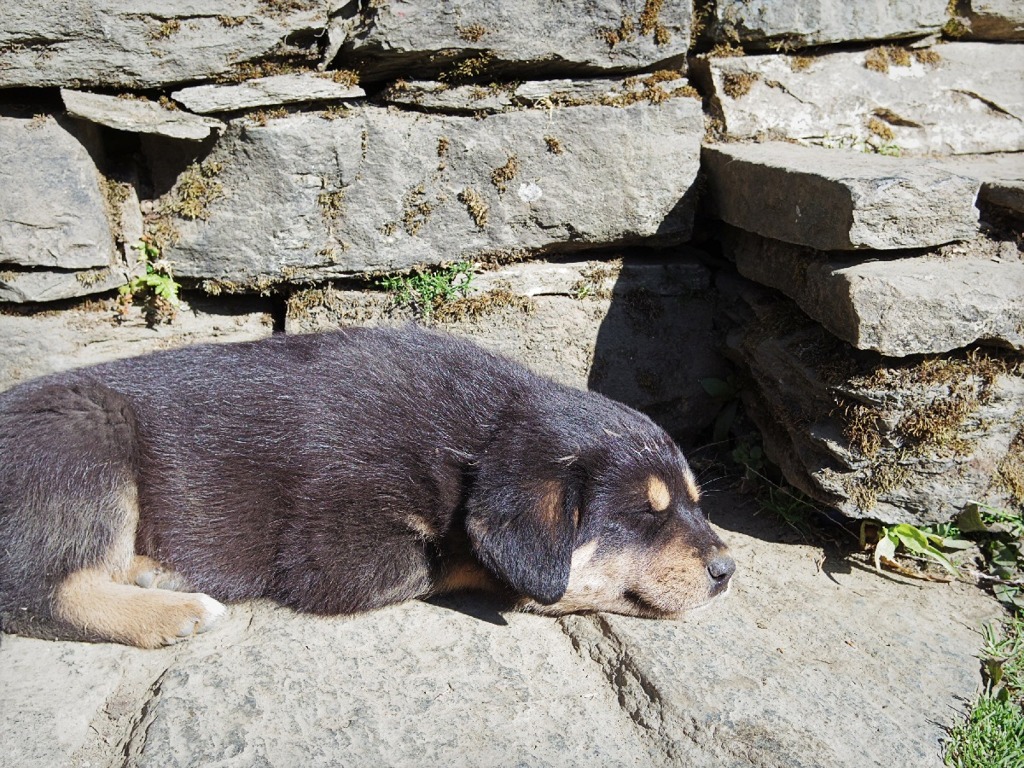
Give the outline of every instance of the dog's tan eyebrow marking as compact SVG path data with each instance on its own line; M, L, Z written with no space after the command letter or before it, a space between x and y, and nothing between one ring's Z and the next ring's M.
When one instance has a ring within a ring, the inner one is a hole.
M671 501L671 496L668 487L662 479L654 475L650 475L647 481L647 497L654 511L659 512L663 511L668 508Z
M690 500L695 504L699 502L701 494L700 490L692 473L688 468L684 475L685 489Z

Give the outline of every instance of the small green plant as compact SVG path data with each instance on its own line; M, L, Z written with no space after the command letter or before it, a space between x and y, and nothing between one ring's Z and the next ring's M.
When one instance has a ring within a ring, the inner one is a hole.
M983 628L983 640L982 657L986 688L972 706L966 718L951 729L945 752L945 763L952 768L1021 768L1024 764L1024 618L1018 615L1004 622L987 624Z
M933 529L921 528L905 523L889 526L881 526L877 523L866 521L861 526L861 546L865 549L869 549L872 535L878 538L874 545L874 562L876 570L880 570L883 562L900 571L904 571L896 563L895 557L898 550L902 549L916 556L940 565L957 578L961 573L942 550L959 550L974 546L973 542L957 538L959 532L955 527L945 526L942 533Z
M393 294L396 305L411 308L421 317L430 318L436 310L445 304L468 294L473 279L473 263L462 261L453 264L430 268L416 268L410 274L385 277L378 281L378 285Z
M173 320L180 305L179 293L180 285L173 278L170 262L162 258L160 249L148 238L144 238L132 248L140 252L139 260L144 266L144 274L134 276L128 283L119 289L118 312L122 318L126 316L128 308L136 304L142 308L147 324L152 326Z

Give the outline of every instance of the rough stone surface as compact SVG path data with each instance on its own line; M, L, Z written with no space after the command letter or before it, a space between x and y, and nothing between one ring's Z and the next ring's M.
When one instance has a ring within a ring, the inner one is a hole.
M129 279L127 266L118 258L108 267L89 270L61 271L35 270L0 270L0 302L24 303L52 301L106 292L127 283Z
M587 104L618 106L645 101L656 103L665 98L684 95L698 96L696 90L687 87L690 82L680 74L667 80L661 72L655 75L636 75L621 79L608 78L537 80L488 86L474 85L451 86L440 81L413 81L390 87L381 92L385 102L445 113L475 115L527 108L554 108Z
M1012 154L972 155L937 158L936 162L956 173L978 179L981 183L979 194L979 202L1006 208L1019 214L1024 214L1024 153Z
M713 15L708 21L712 38L718 42L737 43L756 49L777 49L781 46L798 47L855 41L866 41L895 38L919 37L939 32L947 20L946 0L916 0L893 3L882 0L852 3L841 0L781 3L770 0L721 0L713 5Z
M100 175L90 155L77 136L62 122L49 117L26 119L0 117L0 146L4 147L5 160L0 167L0 264L78 269L108 266L115 251L115 247L106 213Z
M967 0L968 7L965 20L969 28L964 37L971 39L1024 41L1024 6L1017 0Z
M121 98L61 88L61 96L66 109L72 116L122 131L138 133L150 133L177 139L200 141L208 138L212 131L223 129L224 124L217 120L188 113L183 111L168 109L160 104L146 100Z
M742 292L758 296L754 315L728 337L734 358L747 369L755 385L742 393L746 409L760 428L767 457L783 471L788 483L851 518L927 525L950 521L972 501L1002 508L1024 504L1016 494L1024 428L1024 358L995 351L960 351L945 356L893 360L856 352L813 323L787 302L763 299L751 283Z
M0 21L0 88L62 86L150 88L233 73L239 64L270 55L309 58L310 51L285 44L288 37L297 33L314 33L328 24L326 3L307 1L281 3L246 0L183 1L170 3L159 0L43 0L39 2L10 4Z
M818 252L738 232L728 248L741 275L783 292L832 333L856 347L895 357L949 351L982 341L1024 350L1024 263L1018 258L1006 261L999 257L999 244L986 239L924 255L904 255L896 259L862 261L846 254Z
M268 302L250 299L236 300L231 303L216 303L207 299L193 298L180 309L173 324L148 327L140 310L134 308L117 320L113 301L98 302L83 308L66 308L55 311L29 312L7 309L0 312L0 391L32 377L164 349L204 342L252 340L270 335L274 329Z
M901 765L941 767L939 740L981 685L978 669L979 626L998 612L995 602L963 584L927 584L880 576L855 563L779 534L778 525L732 494L716 494L707 502L741 566L731 594L708 609L679 621L643 621L603 615L559 620L511 613L485 598L470 597L398 606L350 618L309 617L261 604L237 604L219 627L180 646L154 651L3 636L0 642L0 683L4 691L0 748L10 764L32 768L97 765L161 766L346 765L640 766L709 768L722 766Z
M692 60L691 69L712 96L711 108L720 116L729 139L789 139L830 146L849 146L919 155L1012 152L1024 151L1024 90L1019 86L1020 72L1024 70L1024 46L1011 44L957 43L936 46L918 54L900 49L901 65L879 50L829 53L811 57L772 55ZM917 60L927 53L939 57L933 64ZM866 68L871 62L887 71Z
M710 426L718 407L700 385L701 378L724 378L728 369L719 352L722 338L714 326L709 271L688 253L673 253L655 260L626 257L620 261L516 264L475 276L469 296L437 311L428 321L444 330L473 339L488 348L522 362L535 371L570 386L593 389L648 413L674 436L688 443ZM285 330L303 332L347 325L402 325L414 317L411 312L394 306L393 296L379 292L312 289L292 296Z
M205 114L304 102L330 101L365 97L365 92L362 88L334 81L328 73L293 73L252 79L236 85L223 84L193 86L174 91L171 95L174 100L186 108L196 113Z
M928 247L972 237L977 230L978 213L974 206L979 184L976 180L954 174L923 161L771 142L753 145L724 144L705 147L703 156L717 215L731 225L772 238L821 250L890 249Z
M702 118L698 101L679 97L658 105L640 104L627 107L583 106L558 110L510 112L478 120L466 117L438 116L369 107L350 109L347 117L331 120L316 114L291 115L259 125L248 119L233 120L208 159L223 166L216 179L223 192L209 203L207 220L175 221L181 239L167 251L179 275L242 281L262 276L308 278L392 270L518 250L568 248L652 238L685 239L691 232ZM553 151L547 136L557 141L558 152Z
M633 0L571 0L555 3L538 0L526 0L512 4L455 0L439 3L428 0L405 0L368 7L353 20L341 19L333 26L332 35L347 37L341 47L347 66L351 60L369 79L384 79L414 69L448 73L451 78L477 74L479 70L537 74L640 69L685 56L689 43L692 13L690 0L668 0L656 3ZM470 56L469 67L461 61Z

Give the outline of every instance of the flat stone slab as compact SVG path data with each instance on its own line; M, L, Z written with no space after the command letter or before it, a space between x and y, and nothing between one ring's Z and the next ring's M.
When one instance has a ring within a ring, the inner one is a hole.
M128 269L119 260L110 266L98 269L66 271L32 270L0 270L0 302L21 303L47 302L105 292L125 284L129 281Z
M1024 351L1024 264L1012 243L1002 250L997 243L981 239L924 255L905 255L892 259L858 260L846 254L817 252L747 234L731 238L727 249L743 276L783 292L829 331L856 347L895 357L951 351L981 341ZM1008 261L999 256L1006 249Z
M333 80L330 73L293 73L252 79L236 85L223 84L193 86L173 91L170 97L187 109L202 114L234 111L253 108L307 102L332 101L365 97L365 92L362 88Z
M943 0L913 0L894 4L879 0L851 3L840 0L801 0L783 4L772 0L720 0L712 6L712 15L708 22L709 32L715 41L742 45L749 48L778 50L783 45L795 48L817 45L898 38L921 37L939 32L947 20L947 3Z
M66 109L72 116L119 130L135 133L148 133L178 139L201 141L209 137L211 131L224 129L224 124L217 120L188 113L184 111L166 108L160 104L144 99L122 98L61 88L61 96Z
M654 258L628 257L606 261L535 262L512 264L474 275L469 294L421 320L521 362L537 372L569 386L593 389L648 413L677 438L690 443L711 424L719 408L699 383L702 378L725 378L729 369L719 352L723 340L715 327L713 303L708 297L710 273L693 252L683 250ZM410 310L395 306L394 296L385 292L314 288L294 293L289 300L285 327L288 332L305 332L351 325L403 325L415 317Z
M116 316L114 300L93 302L83 307L46 311L29 311L14 307L0 307L0 337L5 341L0 346L0 391L33 377L165 349L203 342L252 340L268 336L274 331L269 300L237 299L217 302L199 297L191 297L180 309L173 324L148 327L139 308L133 306L126 315Z
M668 242L686 239L691 231L703 116L697 99L675 97L655 106L643 102L626 107L584 106L554 110L523 110L484 118L430 115L371 106L353 107L339 120L315 113L296 114L259 124L248 118L233 120L207 159L219 190L200 220L173 219L181 238L166 250L179 275L245 283L261 277L296 280L406 269L417 264L431 264L542 249L571 248L658 238ZM425 158L423 163L409 163L408 157Z
M168 3L151 0L41 0L37 2L12 4L0 20L0 88L64 86L74 83L83 87L159 88L172 84L240 73L238 65L272 55L316 64L317 50L299 49L286 43L292 33L327 28L327 5L305 0L286 3L245 0L185 1Z
M754 384L741 392L746 412L760 429L767 458L780 468L789 484L853 520L869 519L922 526L950 522L972 502L999 508L1018 508L1024 501L1019 495L1024 423L1024 379L1018 367L1020 356L983 347L930 356L895 359L855 351L809 318L793 304L773 293L755 303L755 311L728 339L730 356L744 367ZM743 280L745 293L768 294L768 290Z
M100 175L89 153L75 133L63 121L41 116L29 119L0 117L0 146L4 147L5 159L0 168L0 272L5 264L66 269L82 269L108 266L116 251L106 211Z
M728 597L678 622L633 620L605 615L557 619L511 613L486 598L467 597L429 603L414 602L348 618L309 617L257 603L235 605L218 628L172 648L144 652L115 645L44 641L5 635L0 642L0 671L6 727L0 730L0 749L11 764L22 766L126 764L167 768L196 765L419 766L427 764L591 768L596 765L713 768L756 765L942 765L939 739L979 689L979 627L1000 611L994 601L968 585L914 583L827 558L821 550L780 536L780 526L731 493L709 496L709 510L736 554L740 570Z
M789 139L828 146L853 147L909 155L940 155L1023 151L1024 147L1024 89L1019 86L1020 72L1024 70L1024 45L959 42L935 46L918 52L902 49L877 49L810 56L768 55L691 60L691 70L712 97L711 104L730 139Z
M972 237L977 232L978 212L974 205L980 182L950 172L921 160L888 157L775 142L760 144L718 144L704 147L703 158L717 215L728 224L768 237L821 250L834 250L923 248Z
M952 156L944 158L936 158L936 162L953 172L978 179L981 183L979 194L979 201L1011 210L1019 214L1024 214L1024 153L1008 154Z
M541 75L546 71L638 70L671 60L681 61L689 46L692 12L690 0L622 4L619 0L568 0L556 4L540 0L524 0L514 5L457 0L441 4L428 0L409 0L403 3L366 6L354 18L339 18L332 26L332 37L344 38L344 61L354 63L367 79L385 79L411 72L434 71L452 83L487 71L521 77L525 74Z
M640 102L657 103L663 99L685 95L700 97L681 73L662 72L655 75L637 75L622 79L607 78L536 80L488 86L476 85L451 86L439 81L409 81L384 89L381 98L386 102L451 114L475 115L530 108L555 108L586 105L624 106Z

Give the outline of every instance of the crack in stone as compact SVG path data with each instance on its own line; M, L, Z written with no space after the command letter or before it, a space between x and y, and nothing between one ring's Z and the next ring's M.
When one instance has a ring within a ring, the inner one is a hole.
M651 740L655 752L650 756L660 765L676 765L679 760L664 722L662 697L656 686L636 667L622 642L601 615L565 617L559 620L559 625L579 655L599 664L605 677L615 690L620 707L638 729L643 737Z
M152 709L160 695L164 679L171 670L173 665L173 661L155 679L146 692L144 701L136 716L132 718L124 744L123 755L119 768L130 768L137 764L137 760L146 744L149 730L153 722Z

